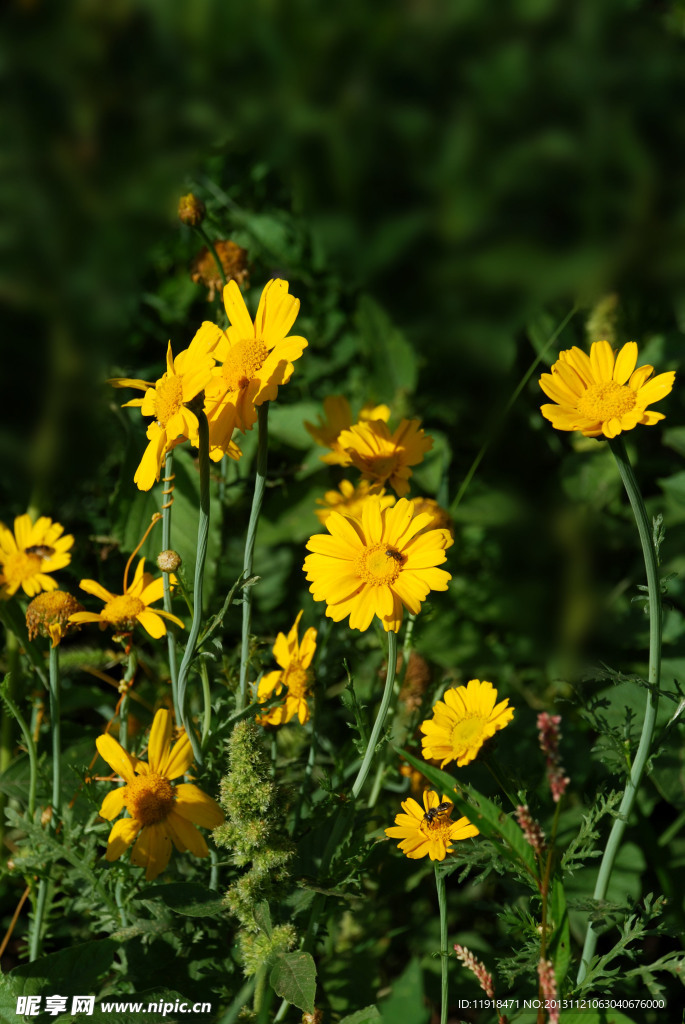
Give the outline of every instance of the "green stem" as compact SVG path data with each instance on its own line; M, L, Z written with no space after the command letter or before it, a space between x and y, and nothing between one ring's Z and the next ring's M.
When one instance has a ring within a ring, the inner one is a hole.
M134 649L129 650L127 669L122 684L122 688L123 692L119 712L119 742L125 751L128 747L128 711L130 699L130 685L134 677L137 666L137 659Z
M47 900L48 888L48 880L44 878L40 880L39 885L36 905L32 925L29 947L29 961L32 962L36 960L40 954L41 946L41 935Z
M255 486L245 546L243 568L243 580L249 580L252 575L255 538L262 505L265 486L268 443L268 403L263 403L258 409L258 443ZM252 586L245 586L242 595L242 629L240 675L240 690L238 710L244 709L247 704L247 691L249 660L249 646L252 612Z
M205 660L201 658L200 665L200 672L202 685L203 699L203 717L201 741L204 750L210 732L212 711L211 702L211 693L209 675L207 665Z
M219 257L215 247L204 228L200 225L194 225L196 231L201 237L212 254L224 286L225 287L228 283L223 265Z
M200 630L202 614L203 580L207 548L210 516L209 467L209 434L207 418L203 411L198 411L198 438L200 481L200 510L198 528L193 599L193 617L188 639L178 674L178 701L180 717L192 746L195 762L198 767L202 765L202 754L200 745L186 708L186 698L187 684L190 667Z
M658 709L661 655L661 631L662 609L658 562L648 515L622 439L619 435L609 441L634 514L643 554L648 586L650 632L648 681L649 689L640 739L617 816L614 820L602 859L593 895L595 900L603 900L606 894L616 856L634 804L650 749ZM595 952L598 935L589 921L577 979L580 984L587 974L590 961Z
M17 693L18 685L17 681L21 679L21 670L18 639L14 632L8 629L7 636L7 653L8 671L3 684L3 691L10 700ZM0 725L0 774L4 774L11 764L14 754L14 733L11 715L3 713ZM0 848L4 848L5 818L5 809L8 799L6 793L0 793Z
M23 736L29 759L29 789L27 803L27 815L32 821L35 810L37 779L37 757L36 746L29 727L11 696L11 678L8 673L0 687L0 695L6 707L18 724Z
M52 744L53 777L52 794L52 823L54 828L58 828L61 811L61 735L60 704L59 645L50 647L49 660L50 717Z
M366 749L364 756L351 791L351 802L342 805L333 821L331 832L324 851L319 872L320 877L325 876L341 838L349 829L354 811L354 803L362 790L368 776L393 692L397 658L397 633L388 631L388 660L385 686L380 707ZM309 950L315 938L320 917L324 907L326 898L322 893L317 893L313 903L307 930L303 944L304 950Z
M165 488L163 492L166 501L162 506L162 547L165 551L171 549L171 524L173 497L173 451L168 451L165 458L164 477ZM178 671L176 649L176 637L172 630L167 626L167 645L173 704L176 721L181 723L181 716L178 698ZM163 572L163 579L164 592L163 597L164 611L172 613L171 589L169 573Z
M436 886L440 918L440 948L441 970L441 1009L440 1024L447 1024L448 1014L448 969L449 963L448 948L446 893L445 877L440 868L439 862L435 862L434 866Z
M397 654L397 633L388 630L388 660L385 687L379 711L377 715L361 766L352 789L352 797L355 801L360 793L368 776L391 700L393 691L396 670Z
M475 457L450 507L450 512L454 512L462 499L469 485L489 447L499 431L506 417L548 350L553 344L576 312L578 306L574 305L567 315L556 328L527 370L512 394L494 426Z
M370 810L374 808L381 791L386 768L387 745L381 752L370 797L367 805ZM411 651L411 643L416 616L410 613L406 625L402 651L402 680L406 679ZM396 705L400 690L400 682L399 677L394 684L391 704L388 711L388 725L392 720L396 709Z

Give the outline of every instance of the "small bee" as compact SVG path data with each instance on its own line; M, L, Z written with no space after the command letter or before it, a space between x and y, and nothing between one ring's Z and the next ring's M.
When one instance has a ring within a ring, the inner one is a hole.
M34 554L41 558L49 558L55 554L55 549L47 545L42 545L33 545L25 549L25 554Z
M448 815L454 805L450 802L440 802L437 806L430 809L424 814L424 819L429 825L433 825L436 820L440 820Z
M394 549L388 549L385 551L385 555L392 558L400 563L403 562L403 557L400 552Z

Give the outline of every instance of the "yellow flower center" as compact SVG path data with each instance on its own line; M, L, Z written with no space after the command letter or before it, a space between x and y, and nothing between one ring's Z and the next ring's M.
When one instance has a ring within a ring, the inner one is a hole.
M475 746L480 746L483 742L483 736L485 719L478 715L472 715L461 720L453 727L451 737L452 746L456 756L459 756Z
M268 350L262 339L245 339L232 346L222 367L222 375L229 392L238 391L247 386L261 368L268 356Z
M438 841L444 843L447 847L450 843L449 831L451 823L448 813L440 818L436 818L432 822L425 819L421 820L420 829L424 835L433 841Z
M357 557L354 564L354 571L363 581L372 585L387 585L393 583L401 572L404 559L398 550L386 544L377 544L363 550Z
M308 694L311 678L311 672L302 668L298 663L294 663L285 672L284 677L284 681L288 688L288 698L305 699Z
M156 383L154 399L155 416L161 426L165 427L171 417L179 411L183 404L182 379L176 375L164 374L162 378Z
M142 600L132 595L115 596L111 601L107 602L100 614L102 619L121 629L132 629L139 613L145 610L145 605Z
M618 418L633 409L636 403L636 392L626 385L620 385L614 381L592 384L579 399L577 407L580 412L590 420L594 422L603 422L613 418Z
M16 589L22 582L31 578L40 571L41 559L39 555L21 550L9 555L2 568L5 579L7 585Z
M153 772L144 776L137 776L126 786L124 801L129 813L143 825L153 825L165 819L173 809L175 798L174 790L167 778Z

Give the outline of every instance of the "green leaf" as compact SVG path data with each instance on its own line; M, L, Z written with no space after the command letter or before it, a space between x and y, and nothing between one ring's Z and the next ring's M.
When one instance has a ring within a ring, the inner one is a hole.
M344 1017L338 1024L372 1024L382 1020L381 1015L375 1005L370 1005L351 1014Z
M280 955L276 960L270 975L270 983L276 994L306 1012L313 1013L315 1008L316 976L316 968L314 960L310 954L302 952L294 952Z
M570 929L564 888L560 879L556 877L551 888L548 912L554 929L549 946L549 955L553 962L558 991L562 991L562 985L567 973L571 958Z
M215 916L225 910L223 900L218 896L216 891L208 889L197 883L170 883L147 887L138 894L134 899L147 901L158 899L174 912L185 916L196 917L208 917Z
M390 996L380 1002L381 1019L386 1024L396 1024L400 1021L404 1024L426 1024L430 1015L429 1009L424 1002L423 977L421 966L418 959L412 959L407 967L393 986Z
M95 988L97 980L110 968L119 944L111 938L79 944L16 967L6 976L11 986L12 996L28 995L59 994L69 996L86 993Z
M399 394L411 394L415 390L418 372L418 362L415 352L401 331L395 327L385 310L366 294L361 296L355 318L356 324L361 336L362 347L370 365L373 379L373 393L378 399L393 402Z
M503 810L471 786L456 788L455 780L445 772L418 759L404 750L397 751L403 757L426 777L440 795L444 794L453 802L462 815L466 815L471 823L477 826L482 835L492 841L502 855L511 862L524 869L538 883L538 867L533 849L526 841L522 831L514 820L505 814Z
M269 937L271 937L273 928L271 918L268 902L264 900L256 904L253 911L255 922L260 929Z

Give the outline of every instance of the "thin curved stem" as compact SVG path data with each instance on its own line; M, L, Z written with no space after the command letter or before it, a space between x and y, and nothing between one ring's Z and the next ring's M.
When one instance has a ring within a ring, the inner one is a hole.
M450 511L454 512L461 501L489 447L499 431L503 422L524 388L549 349L574 315L578 307L574 305L565 318L561 321L531 364L508 400L497 421L475 457L450 507Z
M49 660L50 724L51 728L53 773L52 786L52 819L53 827L58 827L61 810L61 741L60 698L59 655L59 645L50 647Z
M248 582L252 574L255 539L262 505L265 486L268 444L268 402L258 407L258 442L255 485L245 545L243 568L243 580ZM252 586L244 586L242 593L242 629L241 646L239 710L243 710L247 705L247 689L249 665L249 642L252 618Z
M440 918L440 949L441 971L441 1007L440 1024L447 1024L448 1014L448 969L449 965L448 948L446 894L445 876L440 869L440 863L436 861L434 865L436 887Z
M195 229L205 243L207 247L212 254L221 278L224 288L227 283L227 279L225 271L214 244L205 230L201 225L194 225Z
M171 524L174 486L173 459L173 450L166 453L163 479L164 487L163 494L165 501L162 507L162 547L164 551L171 549ZM171 629L167 626L167 645L173 704L176 721L181 722L181 714L178 699L178 671L176 649L176 637ZM163 597L164 611L172 613L171 588L168 572L164 572L162 577L164 590Z
M188 639L178 674L178 701L181 720L192 745L195 762L199 767L202 763L201 747L186 708L186 698L187 684L190 667L199 635L202 616L203 581L208 539L210 515L209 468L209 432L207 419L204 411L198 411L198 438L200 481L200 510L198 528L193 597L193 618Z
M609 441L634 514L643 554L648 586L648 600L650 627L648 683L649 689L640 739L617 816L614 820L601 862L593 896L596 901L605 898L618 850L633 807L650 749L658 708L661 658L662 607L657 552L655 548L651 526L638 484L629 461L623 440L619 435ZM577 979L578 984L583 981L596 948L598 935L589 921Z

